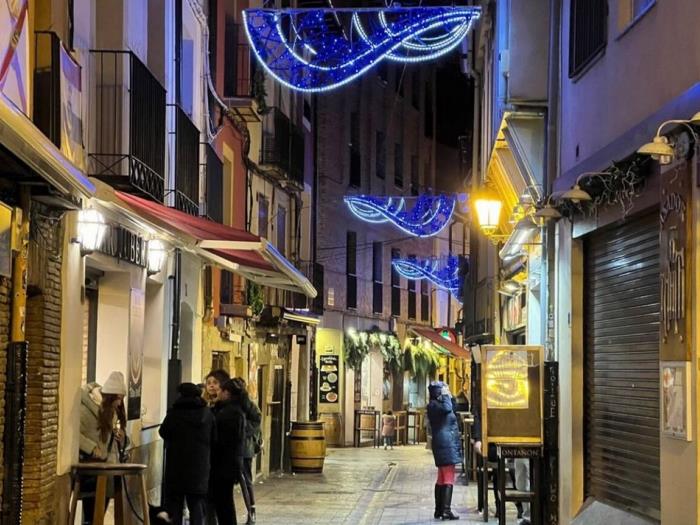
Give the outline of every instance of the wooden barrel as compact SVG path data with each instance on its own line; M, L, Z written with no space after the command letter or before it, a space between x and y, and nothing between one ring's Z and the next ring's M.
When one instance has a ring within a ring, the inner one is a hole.
M289 437L290 441L291 464L293 472L302 473L318 473L322 472L326 453L326 443L324 433L324 424L320 421L314 422L292 422L292 429Z
M323 413L319 415L319 419L324 425L324 433L327 446L342 446L343 444L341 422L339 413Z

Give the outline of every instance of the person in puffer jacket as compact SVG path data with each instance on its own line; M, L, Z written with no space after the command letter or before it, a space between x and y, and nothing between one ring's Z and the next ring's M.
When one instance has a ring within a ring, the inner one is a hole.
M443 382L433 382L429 387L429 395L430 399L427 409L427 414L432 432L432 449L435 463L438 468L438 474L435 486L435 511L434 515L435 519L452 520L460 519L451 511L451 504L455 474L455 465L461 463L461 441L457 418L454 412L449 388Z

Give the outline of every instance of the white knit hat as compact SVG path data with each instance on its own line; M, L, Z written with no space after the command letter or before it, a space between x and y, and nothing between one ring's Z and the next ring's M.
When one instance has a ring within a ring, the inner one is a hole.
M109 376L107 380L103 385L101 390L102 394L112 394L117 395L126 396L126 389L124 377L122 373L117 371L113 371Z

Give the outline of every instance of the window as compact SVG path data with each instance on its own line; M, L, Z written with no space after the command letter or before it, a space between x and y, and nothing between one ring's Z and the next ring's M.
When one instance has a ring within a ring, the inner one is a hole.
M399 274L392 265L391 276L391 316L401 316L401 278ZM400 257L400 251L397 249L392 249L391 254L392 261Z
M357 309L357 236L356 232L348 231L346 237L346 287L347 291L346 300L346 307L349 309Z
M260 192L257 196L258 212L258 235L267 239L268 235L269 209L269 202L267 198L262 194Z
M620 0L619 4L618 29L620 31L624 31L637 20L643 16L655 3L656 0Z
M606 47L607 30L607 0L571 0L570 27L569 70L569 77L574 77L581 73L599 54Z
M350 142L349 146L350 160L350 185L354 187L361 187L361 165L360 142L360 131L359 112L352 112L350 116Z
M419 195L420 187L419 176L418 157L414 154L411 158L411 194L415 196Z
M220 304L233 304L234 302L233 298L234 294L234 277L232 272L226 270L222 270L220 280L220 296L219 298Z
M286 210L283 206L278 206L276 221L277 232L277 243L276 247L281 254L286 256Z
M223 95L226 97L236 97L237 68L238 36L238 28L233 15L227 14L225 21L225 37L224 60L224 86Z
M386 175L386 138L384 133L380 131L376 132L376 174L377 178L384 180Z
M414 71L411 77L411 102L413 107L418 110L420 109L420 75L419 71Z
M430 305L429 284L424 278L421 282L421 320L424 322L428 322L430 319Z
M217 27L218 23L217 8L218 0L208 0L208 21L209 37L208 48L209 54L210 74L214 82L216 78L217 66L218 34Z
M401 144L395 144L394 169L394 182L395 186L399 188L403 188L404 184L403 171L403 150Z
M408 319L416 319L416 280L411 279L407 281L408 295ZM414 254L408 257L415 259Z
M380 242L373 242L373 270L372 274L373 282L373 313L383 314L383 244Z

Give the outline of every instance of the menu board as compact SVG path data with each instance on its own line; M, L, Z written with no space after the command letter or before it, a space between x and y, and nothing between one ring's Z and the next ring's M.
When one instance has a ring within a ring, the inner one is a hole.
M319 373L320 377L319 384L319 402L324 403L337 404L339 401L339 356L335 355L322 355L320 358L320 366Z

